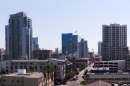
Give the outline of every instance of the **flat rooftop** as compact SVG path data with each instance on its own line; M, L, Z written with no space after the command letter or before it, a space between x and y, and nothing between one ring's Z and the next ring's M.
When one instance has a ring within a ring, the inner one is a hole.
M9 62L48 62L48 60L12 60Z
M130 78L130 74L90 74L90 78Z
M64 59L59 59L49 58L48 60L58 61L65 62L66 62L67 58L66 60Z
M109 68L93 68L90 70L109 70Z
M102 62L124 62L126 60L111 60L109 61L99 61Z
M21 74L23 75L18 75L18 73L13 73L2 75L3 76L11 76L18 77L31 78L40 78L45 76L41 73L37 72L30 72L32 73Z

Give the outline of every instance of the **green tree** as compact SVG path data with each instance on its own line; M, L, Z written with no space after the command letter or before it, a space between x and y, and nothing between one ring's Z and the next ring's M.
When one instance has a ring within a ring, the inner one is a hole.
M14 73L14 71L15 70L11 69L11 73Z
M74 67L72 71L75 72L78 76L79 73L76 67L74 70Z
M46 78L46 72L47 74L46 69L46 65L44 65L43 68L42 72L43 72L44 77Z
M53 71L54 69L52 68L54 67L49 64L45 65L43 67L43 74L45 78L47 73L48 79L49 81L49 76L50 74L52 81L53 79Z
M59 69L57 65L56 64L53 66L54 74L54 78L56 78L59 71Z
M66 75L65 77L68 81L68 79L72 78L77 74L75 72L71 72L67 74Z
M47 85L46 73L47 75L46 69L46 65L44 65L43 68L42 72L44 76L45 81L46 79L46 83Z
M36 72L35 66L31 66L30 72L31 71L32 72Z
M85 70L84 75L83 73L83 78L86 78L87 76L88 70Z
M73 68L76 69L76 63L74 59L73 64Z

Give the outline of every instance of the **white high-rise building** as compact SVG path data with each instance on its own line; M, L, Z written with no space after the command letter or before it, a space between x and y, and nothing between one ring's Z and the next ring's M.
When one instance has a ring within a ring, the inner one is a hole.
M103 25L102 28L102 46L101 44L102 49L101 50L102 60L112 60L125 59L125 55L128 54L127 39L127 25L113 24L109 24L111 25Z

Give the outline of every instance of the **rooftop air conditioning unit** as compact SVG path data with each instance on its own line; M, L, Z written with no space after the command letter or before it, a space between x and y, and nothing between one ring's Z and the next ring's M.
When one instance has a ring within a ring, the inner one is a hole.
M18 75L21 75L26 74L26 69L18 69Z

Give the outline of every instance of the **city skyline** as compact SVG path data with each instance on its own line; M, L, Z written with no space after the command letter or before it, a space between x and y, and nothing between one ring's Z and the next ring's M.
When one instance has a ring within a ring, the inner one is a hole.
M9 17L9 15L17 13L22 11L27 13L30 18L32 19L33 23L33 37L38 37L39 39L39 48L42 48L54 51L57 46L60 50L62 45L61 34L64 33L71 33L75 34L76 30L77 31L76 36L77 34L79 35L88 41L88 45L89 51L92 51L92 47L96 53L97 51L98 53L98 44L97 46L98 41L102 41L102 25L107 24L105 25L109 25L115 23L122 25L126 24L128 29L127 32L127 43L128 47L130 46L130 42L129 38L130 36L129 31L130 33L129 26L130 28L129 18L130 12L128 12L129 4L128 4L130 1L120 1L116 0L112 1L113 0L107 1L100 0L98 1L93 0L91 1L84 1L86 0L80 1L74 1L76 0L68 1L59 1L61 0L54 1L48 2L50 1L39 1L39 2L31 1L33 6L37 2L37 7L30 6L30 7L26 4L30 2L30 0L25 3L23 2L25 1L18 1L14 0L12 1L8 1L8 3L6 3L6 9L4 4L0 4L0 10L4 10L1 14L0 19L1 17L0 24L0 30L1 34L0 35L1 43L0 48L4 48L5 50L5 25L7 25ZM25 4L24 6L20 6L16 3ZM110 4L111 5L110 7L106 6L106 4ZM1 1L1 3L5 3L7 1ZM41 9L42 7L43 11L42 11L37 9ZM14 1L16 2L14 6ZM124 5L122 7L122 4L126 4ZM7 9L10 8L10 10Z

